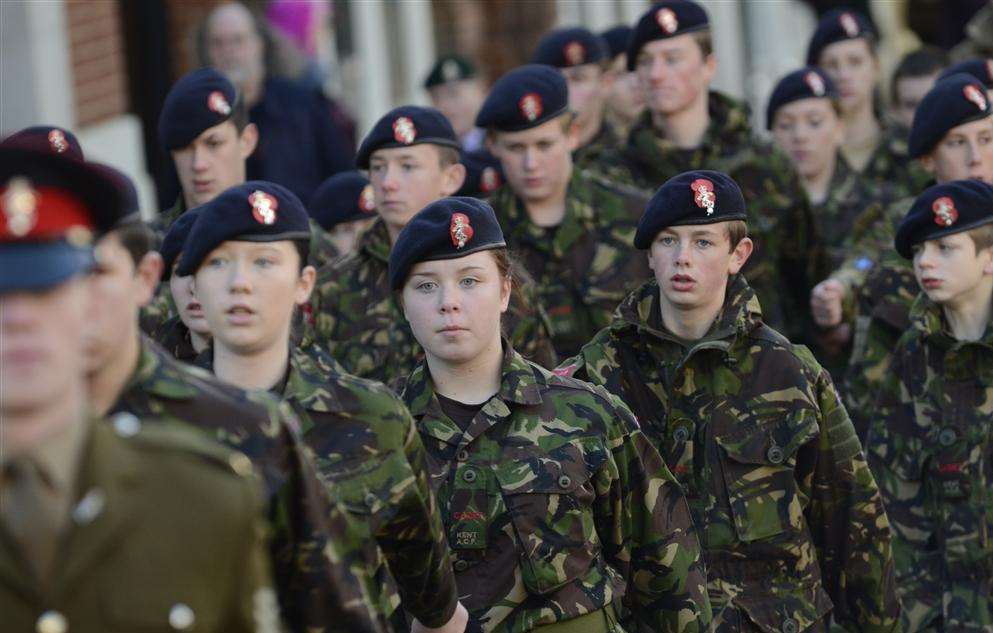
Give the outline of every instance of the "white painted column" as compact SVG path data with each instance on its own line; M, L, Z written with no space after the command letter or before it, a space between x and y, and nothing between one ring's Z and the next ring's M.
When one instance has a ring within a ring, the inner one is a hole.
M714 50L718 64L716 75L712 84L714 88L740 99L745 93L747 63L743 21L740 0L705 0L701 3L706 7L710 20ZM765 3L746 3L750 5Z
M422 87L422 83L436 58L432 8L430 0L406 0L397 3L398 17L401 28L402 76L404 87L403 103L428 104L428 98Z
M618 8L616 0L588 0L583 4L584 16L583 25L595 33L598 33L618 24Z
M359 96L356 115L359 119L357 132L358 138L363 138L382 114L389 110L392 104L390 89L392 68L388 48L390 44L385 24L383 0L362 0L350 4L352 28L355 47L355 53L358 58L357 85Z
M569 27L583 24L583 12L580 0L556 0L556 14L555 27Z

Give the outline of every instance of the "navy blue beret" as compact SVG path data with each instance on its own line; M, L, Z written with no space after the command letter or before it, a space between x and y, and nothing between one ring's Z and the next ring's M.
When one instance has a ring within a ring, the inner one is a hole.
M895 247L899 254L908 259L913 259L913 246L925 241L971 229L993 221L993 185L972 179L946 182L931 187L918 197L898 227L895 239Z
M993 58L976 58L954 64L945 69L938 77L937 82L956 74L963 73L969 74L981 81L987 89L993 89Z
M485 150L480 150L475 152L467 153L463 156L462 163L466 169L466 176L462 186L456 195L461 196L486 197L491 194L505 182L505 178L500 161Z
M908 154L912 159L928 154L941 140L954 127L989 116L993 113L984 87L980 81L971 75L961 73L937 82L921 101L916 110L908 141Z
M677 175L665 182L651 198L639 222L634 240L635 248L648 249L660 231L670 226L701 225L733 220L747 220L746 208L742 193L736 182L727 174L709 170L694 170Z
M607 45L609 55L611 59L615 59L619 55L626 53L627 49L628 43L634 30L631 26L625 25L621 25L610 28L600 34Z
M816 67L807 67L788 74L779 81L771 94L767 108L766 119L767 129L772 129L773 120L778 109L792 102L809 98L837 98L838 94L834 84L826 73Z
M428 143L460 149L461 145L450 123L444 115L435 108L408 105L393 109L377 121L370 132L363 140L357 154L356 161L357 166L363 169L369 169L371 154L380 149L401 147Z
M203 68L191 72L182 77L171 89L165 99L159 119L159 139L165 150L173 150L185 147L191 143L206 130L227 121L231 116L239 96L233 84L222 73L210 68Z
M447 197L431 203L415 215L401 231L390 253L389 266L389 280L392 290L400 289L405 282L412 267L419 262L460 258L476 252L507 247L502 231L493 209L486 202L470 197Z
M877 37L876 31L868 17L857 11L846 9L835 9L828 12L821 18L809 43L807 54L807 66L817 66L821 53L827 46L841 41L860 38L864 38L874 42Z
M124 205L122 209L123 214L118 224L140 219L140 204L137 189L132 179L125 173L109 165L95 162L89 162L91 167L102 174L117 187Z
M63 128L52 126L33 126L21 130L10 135L0 142L0 146L7 147L12 147L38 151L55 153L74 160L80 161L84 160L84 155L80 144L76 136L71 132Z
M159 252L164 262L163 281L169 279L172 274L172 269L183 249L186 241L203 207L197 207L183 213L171 224L160 245Z
M562 68L594 63L607 59L608 54L606 42L599 36L584 27L573 27L553 30L542 38L531 58L529 63L538 64L543 64Z
M176 275L187 276L195 273L209 253L225 241L270 242L288 240L310 240L311 233L307 211L297 197L287 189L279 185L264 181L250 181L228 189L212 200L198 207L199 215L186 240Z
M477 70L470 60L457 54L447 54L438 59L425 79L424 86L427 89L450 82L468 79L478 76Z
M315 191L308 206L309 215L323 228L330 231L336 225L358 220L376 217L374 192L368 179L359 171L353 170L338 173L322 182Z
M653 5L638 21L629 40L627 50L627 69L631 71L635 70L638 55L645 44L652 41L671 38L687 33L704 30L710 27L709 18L705 9L699 4L690 0L671 0Z
M476 127L510 132L530 129L568 112L568 87L565 79L559 70L549 65L528 64L509 71L493 85L476 118Z

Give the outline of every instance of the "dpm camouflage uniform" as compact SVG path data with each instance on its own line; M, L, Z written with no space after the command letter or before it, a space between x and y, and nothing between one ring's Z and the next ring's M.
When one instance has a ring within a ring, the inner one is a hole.
M831 620L850 631L891 631L898 625L898 605L894 594L889 528L878 491L852 427L827 374L804 347L794 345L762 322L759 303L741 275L730 278L725 305L707 336L691 344L670 334L662 324L658 283L652 279L620 305L615 322L584 347L580 355L563 363L560 370L602 385L631 404L644 430L660 451L687 494L708 567L710 596L715 615L715 631L780 631L784 633L827 631Z
M585 145L573 152L573 163L575 168L584 169L594 166L602 162L608 153L616 152L624 143L624 139L617 134L614 127L604 118L599 132Z
M321 269L309 306L313 321L313 331L310 336L351 374L392 384L407 377L422 357L423 353L393 295L388 282L389 237L385 224L378 219L361 237L355 253L344 257ZM526 280L518 285L530 306L522 306L514 297L505 318L507 330L513 343L521 346L526 357L546 366L554 366L556 358L550 339L548 318L536 298L533 284Z
M554 374L521 358L506 342L500 389L463 430L442 411L425 363L412 373L403 395L414 416L428 453L428 462L454 558L459 593L471 616L467 632L519 633L565 620L575 631L606 630L614 620L612 602L633 612L628 631L705 632L711 618L699 548L684 497L664 464L623 403L600 388Z
M915 195L924 189L931 177L917 162L908 156L907 130L895 125L884 125L879 143L863 169L858 173L865 182L873 187L883 185L895 188L899 195Z
M309 251L308 264L316 268L320 268L338 258L341 254L331 239L330 234L319 224L312 217L309 222L311 233L311 237L309 245Z
M300 441L298 420L288 407L269 395L246 392L222 383L200 369L177 363L151 341L143 339L139 363L111 412L128 412L144 420L157 419L189 428L240 451L251 463L260 477L269 521L274 577L282 613L293 632L381 631L374 619L373 608L356 589L357 579L342 564L347 525L344 511L330 502Z
M489 200L502 227L507 245L513 257L521 262L536 283L538 296L550 319L553 344L558 355L563 357L573 354L601 328L605 326L617 305L649 271L645 254L634 249L633 240L638 221L648 202L648 197L633 188L621 189L603 181L599 177L574 169L567 188L565 216L559 226L548 228L540 227L531 222L522 202L508 185L500 187Z
M185 363L194 363L198 355L193 345L189 329L178 315L170 318L161 324L152 335L151 338L174 358Z
M787 157L767 143L758 141L753 137L747 107L720 93L711 91L709 102L710 123L698 148L690 150L680 149L652 126L651 113L646 111L634 125L624 148L592 168L615 181L653 191L670 178L686 171L708 169L727 173L740 187L746 202L749 230L756 247L744 269L761 301L767 324L788 334L791 340L809 340L814 329L809 314L809 293L818 271L824 270L823 253L818 244L807 198Z
M993 544L989 541L993 526L993 329L988 328L979 341L958 341L952 336L940 308L921 293L912 309L912 327L903 334L893 353L892 363L880 390L866 447L871 467L878 481L894 533L894 557L898 591L902 600L905 631L988 631L993 629Z

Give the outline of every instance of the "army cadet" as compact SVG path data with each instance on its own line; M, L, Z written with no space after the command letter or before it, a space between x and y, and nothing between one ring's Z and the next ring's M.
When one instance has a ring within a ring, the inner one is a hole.
M310 236L307 211L295 196L283 187L259 180L233 187L203 207L187 241L176 273L194 275L195 289L213 333L213 344L204 361L220 379L245 389L269 390L291 403L303 423L303 440L315 455L319 471L335 500L345 506L353 521L347 545L362 555L352 565L375 608L399 628L404 624L398 601L420 624L460 633L465 611L459 608L447 546L424 465L424 451L405 406L384 385L345 374L323 351L290 346L290 330L293 312L306 303L317 273L306 262Z
M648 107L629 133L627 144L618 155L606 158L596 169L618 182L630 182L651 193L673 176L692 169L710 169L727 172L740 183L749 206L755 249L745 269L761 303L766 324L785 331L794 339L807 338L812 325L808 324L807 296L817 269L821 266L810 214L803 191L787 157L753 135L746 106L708 87L716 71L709 18L704 8L693 1L660 2L640 17L628 45L627 68L636 73Z
M897 587L903 607L904 632L987 630L993 622L993 557L987 539L993 523L989 512L991 441L993 384L991 310L993 303L993 185L976 180L959 180L933 186L919 196L896 232L896 252L913 262L913 273L922 289L911 309L911 327L905 331L893 351L892 362L880 389L866 447L870 465L879 483L894 534L893 546Z
M5 147L19 148L34 151L56 154L72 160L83 161L84 155L80 144L77 138L71 131L55 126L44 125L25 128L6 137L0 142L0 146Z
M471 61L463 56L455 54L446 54L439 58L429 72L424 82L424 87L428 94L432 105L449 121L463 150L467 153L475 153L484 149L484 132L475 126L475 119L486 93L485 86L477 69Z
M323 262L329 262L341 256L355 252L359 237L369 228L378 216L375 213L375 195L367 177L357 170L336 174L319 185L309 203L307 209L309 214L328 234L330 243L335 251L320 258Z
M612 311L632 286L632 281L647 274L644 259L637 257L632 245L635 225L648 199L638 189L615 186L574 166L571 154L578 140L565 79L558 70L545 65L530 64L511 71L496 81L480 112L476 123L487 129L489 147L502 164L508 183L496 191L489 200L506 232L509 247L536 282L537 293L551 320L552 340L560 357L574 354L584 342L608 322Z
M866 179L874 183L900 183L910 195L927 181L927 175L908 158L905 138L898 128L888 128L877 118L874 99L875 91L880 74L879 62L876 52L878 37L874 27L865 15L848 9L835 9L822 16L808 46L807 65L820 67L831 77L838 89L840 109L845 125L845 139L841 149L848 163Z
M687 505L678 486L624 404L598 387L556 375L521 357L501 334L500 321L514 290L507 245L492 208L477 199L454 197L430 203L403 229L390 255L389 283L401 295L404 313L427 355L408 380L404 394L427 450L429 467L456 564L458 591L470 612L469 631L606 633L610 631L705 632L711 619L704 574ZM627 621L618 629L621 613Z
M204 317L202 307L193 292L192 277L175 275L175 269L184 244L201 210L197 207L184 213L169 227L158 249L163 262L161 281L168 289L168 297L176 313L157 326L151 337L175 358L186 363L193 363L197 356L210 346L210 332L209 325Z
M185 630L257 633L281 630L269 570L255 481L232 470L234 454L180 431L148 428L135 416L117 416L110 425L88 416L83 340L92 303L84 273L93 264L92 239L110 228L122 216L123 199L106 174L81 162L36 152L0 147L0 365L0 581L0 609L5 630L62 633L69 631Z
M853 428L828 375L805 347L793 344L764 323L756 296L741 272L752 250L744 199L738 185L724 173L702 170L683 173L664 184L652 199L638 228L635 245L647 252L654 276L620 305L614 321L559 370L602 386L626 401L686 492L704 550L715 631L828 631L832 622L850 631L892 631L898 625L898 605L892 590L892 564L889 528L878 491Z
M458 161L458 142L450 125L437 110L415 106L401 106L381 117L362 143L357 156L358 167L369 170L379 220L361 237L357 253L326 266L319 270L316 289L311 299L315 341L334 356L349 373L391 384L406 377L418 362L422 352L401 313L387 282L389 252L396 236L414 214L432 201L453 194L462 186L465 168ZM524 298L513 303L508 324L510 338L525 356L547 366L554 366L556 357L550 339L548 319L535 298L534 286L526 286Z
M616 135L621 141L626 140L630 130L645 108L644 94L639 87L636 73L629 71L627 67L627 45L634 28L627 25L620 25L604 31L600 34L607 45L610 60L607 72L610 77L608 81L605 102L605 122L613 128Z
M933 86L939 75L948 64L946 52L933 46L925 45L903 56L890 77L890 114L894 123L901 128L901 134L908 134L913 121L914 114L921 100Z
M815 320L823 327L832 327L841 321L845 301L854 301L856 314L853 347L844 387L846 404L861 438L865 437L877 390L888 370L890 356L902 332L910 326L909 309L919 290L910 266L891 248L895 227L913 203L911 198L892 203L884 209L881 216L853 239L852 253L842 266L813 290L811 304ZM910 135L909 151L939 183L970 178L993 184L993 110L980 82L970 75L958 74L938 82L919 106Z
M530 60L530 64L542 64L558 68L566 79L569 109L573 115L576 132L576 147L573 152L573 162L579 169L601 160L604 151L619 146L621 141L610 124L605 121L604 114L605 101L614 77L608 70L609 61L607 44L601 37L582 27L573 27L554 30L542 38Z

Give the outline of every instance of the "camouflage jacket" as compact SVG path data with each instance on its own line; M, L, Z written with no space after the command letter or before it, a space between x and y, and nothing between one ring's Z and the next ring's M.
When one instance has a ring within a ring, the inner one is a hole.
M583 169L594 167L606 158L607 153L615 151L622 146L624 141L616 132L614 128L605 118L598 133L585 145L573 152L573 163L576 168Z
M930 176L916 161L910 159L908 152L907 133L905 129L895 125L884 125L879 143L864 168L858 173L867 184L874 187L882 185L895 188L900 195L914 195L923 190Z
M389 238L385 223L378 221L360 237L358 252L346 256L321 269L309 306L313 322L313 339L333 356L349 373L389 384L406 378L422 357L423 353L393 295L388 283ZM525 281L518 285L530 305L525 306L512 299L505 326L514 344L521 346L524 355L543 365L554 366L556 359L552 346L548 318L536 300L533 285Z
M151 338L174 358L185 363L194 363L198 354L192 342L189 330L178 315L170 318L157 328Z
M187 209L186 202L181 192L173 206L159 213L158 217L153 220L150 225L159 235L160 239L166 233L171 226Z
M311 233L311 238L309 248L309 253L308 264L318 269L338 258L341 254L331 239L329 233L312 218L309 221Z
M470 613L469 632L522 633L601 609L622 597L633 616L632 628L666 633L707 631L711 616L699 547L684 498L670 473L623 403L600 388L557 375L523 359L505 342L501 389L487 402L464 431L443 413L425 363L412 373L403 395L415 418L427 451L429 467L455 561L459 594Z
M634 249L633 241L637 223L649 199L636 190L615 188L580 170L574 170L567 188L565 217L555 228L538 227L531 222L522 202L508 185L497 190L489 200L503 229L508 248L536 282L538 296L550 319L553 345L560 358L573 354L601 328L609 322L611 313L628 292L650 274L645 254Z
M197 368L176 362L152 342L144 338L137 368L112 409L113 413L127 412L144 419L156 418L200 432L247 455L262 481L271 531L272 561L281 610L292 631L312 633L320 631L379 631L371 607L356 589L357 580L342 564L341 546L347 529L344 510L333 504L324 491L300 440L298 419L288 407L269 395L246 392L223 383Z
M756 246L744 270L758 295L768 324L789 334L790 340L809 340L814 327L809 316L809 292L820 271L826 271L823 252L818 243L808 199L787 157L769 144L755 139L750 126L748 109L724 94L711 91L709 104L710 124L698 148L690 150L680 149L655 129L648 111L635 123L622 150L600 162L594 169L615 181L654 191L668 179L686 171L701 169L721 171L731 176L741 188L747 205L749 232Z
M168 281L162 281L159 285L155 294L149 303L142 307L140 311L140 327L143 332L155 340L160 340L162 331L168 321L177 316L178 312L173 299Z
M903 603L905 631L988 631L993 624L993 478L993 330L990 326L979 341L958 341L952 336L940 308L921 293L912 309L912 326L901 337L893 353L893 361L880 390L874 417L866 445L870 464L878 480L894 534L894 556L898 591Z
M804 347L794 345L762 322L760 306L743 276L730 279L725 305L707 336L691 344L674 336L662 325L658 284L653 279L625 300L612 324L584 347L580 355L563 363L560 370L603 385L628 403L686 492L708 564L710 598L714 606L716 631L826 631L829 617L849 631L891 631L898 623L898 606L893 590L890 533L880 497L850 422L829 377Z
M291 351L288 375L279 393L292 405L301 419L303 440L315 455L318 470L334 495L353 518L349 546L358 552L379 547L372 565L366 555L353 561L353 570L362 575L365 589L386 617L402 620L402 613L391 616L402 599L403 608L427 626L436 627L448 621L454 613L458 599L448 549L425 463L425 452L410 415L398 397L381 384L348 375L325 353L312 347L305 352L298 348ZM388 571L380 564L385 557Z

